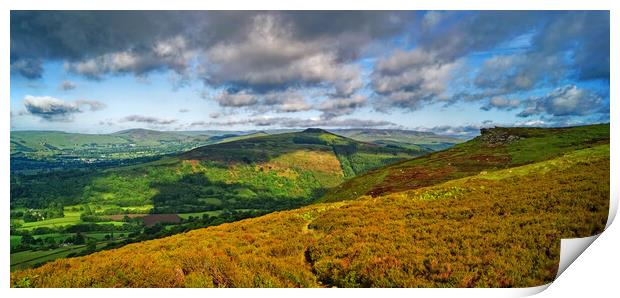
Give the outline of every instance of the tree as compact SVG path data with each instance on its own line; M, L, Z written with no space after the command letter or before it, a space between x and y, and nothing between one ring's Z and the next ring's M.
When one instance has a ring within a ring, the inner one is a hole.
M83 213L81 214L89 215L93 215L92 211L89 206L88 204L85 204L83 209L84 209Z
M27 234L21 237L21 241L20 243L24 245L31 245L36 243L36 239L32 236Z
M86 248L86 252L91 253L95 251L96 249L96 241L89 241Z
M73 239L73 244L84 244L85 242L85 237L80 233L76 233L76 234Z

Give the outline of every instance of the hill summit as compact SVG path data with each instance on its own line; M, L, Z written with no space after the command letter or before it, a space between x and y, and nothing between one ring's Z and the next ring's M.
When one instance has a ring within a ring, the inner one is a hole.
M331 134L331 133L323 129L319 128L308 128L304 130L303 129L302 133L327 133Z

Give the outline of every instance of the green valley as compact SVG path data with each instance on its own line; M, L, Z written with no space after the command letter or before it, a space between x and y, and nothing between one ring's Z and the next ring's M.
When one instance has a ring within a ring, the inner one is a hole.
M93 241L108 248L142 240L161 237L196 228L252 217L279 210L296 208L313 203L329 189L349 179L373 169L427 153L429 149L390 147L356 141L318 129L308 129L301 132L274 134L258 133L201 147L182 153L160 157L153 161L125 166L48 171L44 173L19 173L11 176L11 234L15 236L33 236L43 240L26 243L15 240L14 251L35 251L83 245L68 238L91 233L125 233L126 237L114 240L112 236L104 241ZM173 222L162 222L154 227L145 226L142 221L150 214L167 215ZM132 139L148 142L151 132L132 131ZM41 235L58 234L67 236L61 242ZM128 135L127 131L114 135Z

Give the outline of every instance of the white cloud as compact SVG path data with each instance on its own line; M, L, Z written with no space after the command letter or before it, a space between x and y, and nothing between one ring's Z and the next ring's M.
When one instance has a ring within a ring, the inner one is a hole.
M84 112L84 107L88 107L89 111L97 111L106 107L102 102L91 100L86 100L66 101L56 98L48 96L38 96L26 95L24 98L24 105L28 114L35 116L48 121L72 121L74 113L75 114Z

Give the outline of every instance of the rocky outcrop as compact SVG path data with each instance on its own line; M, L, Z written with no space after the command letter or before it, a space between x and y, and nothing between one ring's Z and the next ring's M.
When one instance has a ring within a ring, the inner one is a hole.
M492 147L504 145L508 144L521 138L519 135L511 133L511 129L497 127L493 128L481 128L481 134L480 138L487 144Z

